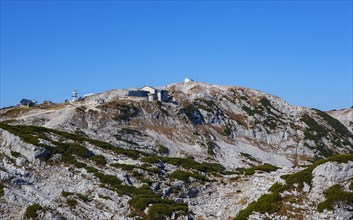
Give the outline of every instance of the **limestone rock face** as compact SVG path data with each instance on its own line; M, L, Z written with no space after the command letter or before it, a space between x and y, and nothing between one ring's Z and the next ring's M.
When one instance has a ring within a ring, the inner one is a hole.
M324 190L330 187L335 184L343 182L346 182L353 178L353 162L343 163L329 162L324 164L323 164L314 169L313 172L314 177L312 183L313 181L313 186L311 190L310 195L311 199L315 200L322 200L323 196L322 194Z
M48 156L49 152L44 148L35 146L31 144L29 144L23 141L17 136L16 136L5 130L1 129L0 130L0 139L1 145L3 148L4 153L9 156L11 153L11 151L19 153L23 156L28 160L33 161L38 158Z

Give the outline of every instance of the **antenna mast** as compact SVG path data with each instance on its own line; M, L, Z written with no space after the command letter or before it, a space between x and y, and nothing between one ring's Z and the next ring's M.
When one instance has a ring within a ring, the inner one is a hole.
M75 90L72 92L72 101L71 99L72 102L77 100L79 92L78 94L77 89L73 89Z

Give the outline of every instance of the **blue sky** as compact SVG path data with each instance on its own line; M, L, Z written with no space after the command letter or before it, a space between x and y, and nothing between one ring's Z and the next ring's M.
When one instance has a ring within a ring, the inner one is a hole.
M23 98L61 102L70 97L73 89L77 88L81 95L87 93L95 93L117 88L139 87L148 84L156 86L178 82L188 77L212 84L245 86L279 96L292 104L325 110L345 108L352 106L352 1L163 1L1 1L1 88L0 107L15 105Z

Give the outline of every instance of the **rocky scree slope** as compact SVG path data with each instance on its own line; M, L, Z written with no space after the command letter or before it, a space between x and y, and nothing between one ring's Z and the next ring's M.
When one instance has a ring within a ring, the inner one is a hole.
M351 169L350 159L339 163L325 159L332 155L352 152L352 133L336 119L318 110L292 106L279 98L258 91L237 87L223 87L201 83L181 83L164 87L174 99L167 103L135 101L125 99L127 90L115 90L92 96L68 105L39 106L32 108L10 108L1 110L1 155L0 174L3 194L0 206L3 219L20 218L31 215L46 219L58 218L87 219L113 219L142 218L147 219L176 218L188 218L225 219L236 216L240 219L264 217L270 215L276 218L290 218L293 212L306 219L350 215L349 183L351 175L342 171L338 179L333 172L329 183L322 186L314 181L287 183L286 176L303 172L299 165L308 165L320 158L326 160L317 167L328 166L327 172ZM333 212L328 210L336 207L337 200L332 201L328 207L318 209L316 205L323 201L325 193L331 187L343 187L342 192L348 199L339 200L340 204L349 204L342 208L343 212ZM273 183L289 185L274 195L273 206L262 208L261 202L266 194ZM297 196L299 191L306 202L286 199L286 195ZM310 176L324 175L316 172L316 167L304 173ZM290 210L300 205L302 212ZM96 100L105 100L100 105Z
M163 151L158 154L150 154L145 152L118 147L105 142L95 140L76 134L35 126L13 125L0 123L1 140L0 157L0 207L2 219L17 219L28 218L51 219L219 219L262 219L266 218L277 219L349 219L353 214L353 154L334 155L326 159L322 159L304 168L277 167L269 164L229 170L217 163L197 162L193 158L166 157Z

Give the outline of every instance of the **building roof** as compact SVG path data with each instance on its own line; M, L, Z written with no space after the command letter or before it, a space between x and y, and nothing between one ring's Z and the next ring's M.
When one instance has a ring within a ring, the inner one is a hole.
M144 86L140 89L143 89L147 87L152 89L156 90L154 87L147 85Z
M147 97L149 93L148 91L128 91L128 96L137 97Z
M34 105L34 102L30 100L26 99L22 99L20 102L21 105L28 105L26 106Z

